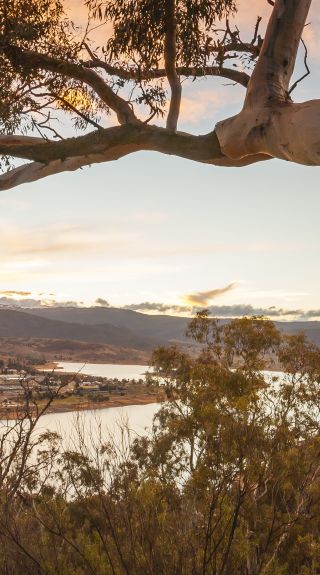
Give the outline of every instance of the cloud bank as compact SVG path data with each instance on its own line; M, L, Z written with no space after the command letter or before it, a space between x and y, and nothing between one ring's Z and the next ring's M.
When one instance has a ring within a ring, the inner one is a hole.
M256 307L249 304L238 304L234 305L208 306L210 316L214 317L225 318L263 316L271 318L275 320L302 320L306 321L314 319L320 319L320 309L307 310L278 308L274 306L266 307ZM123 309L130 309L134 311L138 311L144 313L149 313L189 315L195 314L199 310L199 305L195 306L183 306L160 303L144 302L138 304L125 305Z
M232 305L216 305L202 306L202 308L207 308L211 317L224 318L230 318L260 316L264 316L274 320L285 321L303 321L320 320L320 309L313 309L305 310L297 308L295 309L290 309L273 306L265 307L254 306L250 304L236 304ZM49 298L42 294L35 294L38 296L45 296L40 299L36 297L27 297L31 292L10 290L4 291L0 291L0 308L29 309L34 309L48 307L94 307L98 306L104 308L114 307L105 299L98 297L91 306L86 304L82 301L66 300L68 301L57 301L54 294L49 294ZM148 314L170 315L190 317L200 310L199 299L195 305L181 305L159 302L151 302L147 301L139 303L134 303L122 306L121 309L135 311ZM233 289L227 286L219 290L211 290L215 292L219 291L225 293L226 288ZM2 295L3 294L12 294L12 296Z
M183 306L170 304L158 303L147 302L143 302L139 304L131 304L123 306L123 309L126 309L134 311L139 311L143 313L153 312L161 314L168 314L166 313L173 314L190 314L191 309L190 306Z
M52 298L46 299L27 298L21 299L16 299L12 297L0 297L0 308L10 308L33 309L37 309L45 307L81 307L83 304L83 302L79 302L70 300L70 301L59 302Z

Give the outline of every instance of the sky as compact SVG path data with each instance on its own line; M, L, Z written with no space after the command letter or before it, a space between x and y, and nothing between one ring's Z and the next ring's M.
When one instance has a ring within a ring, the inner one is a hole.
M149 312L158 311L188 313L189 308L213 306L223 308L227 316L234 309L270 310L270 314L290 318L308 316L309 310L320 310L320 253L319 220L320 207L319 168L301 166L275 160L242 168L225 168L210 166L149 152L141 152L111 163L101 164L72 173L61 174L2 193L0 197L1 242L0 247L0 290L3 300L38 300L46 304L71 301L83 305L93 305L98 297L113 306L127 306ZM197 134L209 132L218 121L240 110L245 90L215 79L208 79L196 84L184 82L184 99L179 129ZM305 37L308 46L311 75L295 90L295 101L318 98L320 83L319 39L320 29L319 0L314 0ZM244 29L252 29L255 15L250 2L250 15L243 5L237 21ZM255 1L255 14L267 16L271 8L266 1ZM296 74L303 70L301 53Z

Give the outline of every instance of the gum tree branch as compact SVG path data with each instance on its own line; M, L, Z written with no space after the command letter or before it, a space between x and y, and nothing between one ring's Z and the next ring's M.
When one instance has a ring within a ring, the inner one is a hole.
M116 113L118 120L120 124L134 124L139 122L134 113L130 105L125 100L115 93L95 71L78 64L57 59L47 55L31 51L27 51L15 46L11 46L2 49L6 56L16 65L24 66L35 70L39 69L58 74L71 79L77 80L91 87L104 103Z
M265 36L258 61L256 65L249 84L246 101L251 99L269 101L275 100L285 102L289 100L288 93L290 80L294 70L297 53L306 19L311 5L311 0L276 0Z
M40 138L12 137L12 141L7 137L0 138L0 154L9 154L22 159L31 160L31 162L12 170L0 176L0 191L6 190L21 184L38 180L57 173L76 170L81 167L103 162L117 160L129 154L141 151L154 151L208 164L239 167L259 161L270 159L269 156L259 154L239 161L230 160L221 151L218 139L215 132L200 136L179 132L174 133L166 129L145 124L112 127L96 131L77 138L71 138L60 141L44 140Z
M227 68L223 66L208 66L199 67L177 66L176 71L178 76L191 77L201 77L210 76L226 78L245 87L248 85L250 78L249 74L246 73L233 68ZM96 59L84 62L83 63L84 66L90 68L100 68L112 76L116 76L121 79L129 81L140 81L164 78L166 75L166 70L163 68L142 71L133 69L133 68L127 70L123 68L115 67L102 60Z
M305 53L304 56L304 63L306 71L299 79L297 79L291 87L288 93L289 95L293 92L300 82L302 82L311 72L308 63L308 50L306 44L302 38L301 37L301 41L304 48Z
M43 94L44 95L51 96L55 100L60 102L66 108L67 108L72 111L87 123L90 124L97 129L101 129L102 127L96 122L88 116L79 110L64 97L50 92L51 93Z
M249 83L243 108L241 112L235 116L217 124L216 129L222 152L230 158L237 159L259 152L281 159L305 165L320 165L320 99L294 104L289 96L289 87L296 60L297 52L311 3L311 0L276 0L269 22L259 58Z
M0 189L4 190L26 182L35 181L50 175L96 163L112 161L142 150L154 151L208 164L237 167L272 158L276 158L306 165L320 165L320 99L296 104L292 102L289 93L290 82L302 33L312 0L276 0L272 12L257 64L251 77L242 76L242 85L248 85L243 108L240 113L217 124L214 131L200 137L176 131L181 96L180 72L190 71L176 65L174 2L168 0L168 21L166 45L166 64L164 70L150 71L150 75L164 73L172 79L171 86L172 90L167 129L140 122L127 102L114 93L102 77L89 67L101 67L108 73L115 73L115 68L107 70L107 65L93 59L90 66L61 61L48 56L11 47L11 59L13 64L42 70L78 80L90 86L105 103L116 112L121 125L112 128L100 129L85 135L58 141L18 136L0 136L0 154L31 161L31 163L12 170L0 177ZM238 35L230 30L226 32L234 42L239 42ZM223 75L218 65L212 69L212 75ZM175 88L178 80L180 89ZM258 35L256 26L254 37ZM203 72L209 72L209 66Z
M165 5L165 27L166 25L164 44L164 55L166 75L171 89L171 96L166 126L168 130L176 131L179 116L182 90L180 79L177 72L176 67L177 50L176 43L176 28L175 5L175 0L166 0Z

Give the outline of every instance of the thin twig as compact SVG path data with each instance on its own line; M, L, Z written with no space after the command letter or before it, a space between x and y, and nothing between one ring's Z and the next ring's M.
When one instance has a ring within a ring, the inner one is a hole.
M289 90L288 94L290 95L300 82L304 80L311 72L307 62L308 56L308 50L306 45L303 39L301 37L301 41L304 47L305 52L304 59L304 64L306 69L306 73L299 78L292 86Z

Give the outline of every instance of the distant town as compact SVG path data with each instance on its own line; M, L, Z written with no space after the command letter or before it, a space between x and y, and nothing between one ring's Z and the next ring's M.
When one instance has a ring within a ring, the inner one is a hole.
M162 393L156 385L142 378L136 379L124 379L100 377L92 377L80 373L70 374L58 372L54 369L45 369L46 366L34 365L30 362L22 361L18 359L0 359L0 418L12 419L20 415L23 416L27 400L29 410L39 408L50 402L49 412L60 412L135 404L153 403L161 399Z

